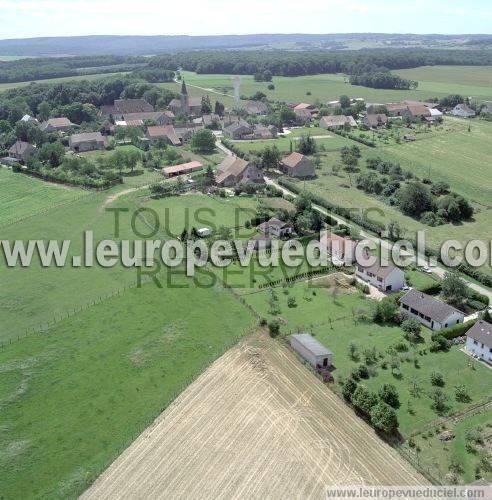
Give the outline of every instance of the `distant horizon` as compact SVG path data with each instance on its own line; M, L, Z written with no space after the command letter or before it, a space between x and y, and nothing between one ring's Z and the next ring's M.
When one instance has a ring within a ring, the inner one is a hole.
M334 34L369 33L394 34L441 34L445 35L478 34L489 34L492 24L492 6L489 0L414 0L410 3L404 0L311 0L303 6L293 0L250 0L247 5L226 0L210 0L206 3L198 0L190 0L186 3L164 2L149 0L137 3L130 0L86 0L82 3L59 0L0 0L0 17L2 21L2 40L68 36L177 36L221 36L233 33L239 35L268 33L283 34L299 33L306 34L325 34L332 27Z
M0 38L0 41L9 41L39 39L66 38L114 37L140 37L144 38L159 37L232 37L255 36L274 36L278 35L283 36L287 35L298 36L315 36L358 35L403 35L424 37L429 36L458 37L469 37L492 36L492 32L488 33L468 33L464 32L460 33L436 33L399 32L393 31L389 32L371 31L358 31L356 32L328 32L324 33L296 32L262 32L240 33L221 33L199 34L182 33L178 34L170 34L158 33L152 34L124 33L106 33L65 35L20 36L16 37Z

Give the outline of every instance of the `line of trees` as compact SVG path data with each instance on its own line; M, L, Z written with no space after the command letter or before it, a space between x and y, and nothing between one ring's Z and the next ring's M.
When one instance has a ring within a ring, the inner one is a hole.
M16 60L2 63L2 70L0 73L0 83L6 83L46 79L97 73L108 73L118 71L130 71L134 70L136 66L144 66L147 62L146 57L104 55L106 56L85 56L53 58L29 58Z
M171 69L181 67L186 70L202 73L264 75L267 71L276 76L296 76L313 74L342 72L351 75L360 75L373 73L379 69L380 71L409 68L427 65L492 65L492 51L488 50L465 51L459 50L413 49L373 49L371 50L319 51L197 51L155 56L149 60L150 66Z

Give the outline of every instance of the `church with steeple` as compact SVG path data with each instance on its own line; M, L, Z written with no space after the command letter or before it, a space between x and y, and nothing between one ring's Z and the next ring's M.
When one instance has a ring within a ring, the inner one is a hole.
M178 99L173 99L169 104L169 108L176 116L180 115L201 116L202 101L201 97L189 97L185 81L183 78L182 82L179 101Z

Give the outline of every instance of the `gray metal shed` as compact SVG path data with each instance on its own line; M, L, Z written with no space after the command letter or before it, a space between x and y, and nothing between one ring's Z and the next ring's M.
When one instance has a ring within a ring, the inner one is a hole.
M293 349L314 367L318 365L322 367L329 367L332 365L333 355L332 351L331 351L312 336L306 333L299 333L291 336L290 343Z

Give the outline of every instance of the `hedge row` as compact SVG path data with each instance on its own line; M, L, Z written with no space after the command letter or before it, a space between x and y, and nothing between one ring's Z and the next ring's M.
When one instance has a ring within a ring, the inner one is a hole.
M463 273L473 278L477 281L486 286L492 287L492 277L489 275L482 272L477 269L470 266L465 263L463 263L458 266L458 270Z
M469 329L475 324L476 320L472 320L464 323L458 324L454 326L440 330L438 333L444 336L447 340L451 340L457 337L464 336Z
M369 139L366 139L356 135L349 132L346 132L342 130L330 130L333 132L343 137L345 137L357 142L361 143L369 147L374 147L376 146L375 142Z
M292 282L296 281L300 279L309 278L313 276L329 272L329 271L333 270L333 266L326 266L313 271L310 271L294 275L294 276L283 278L259 285L258 287L259 289L272 287L280 284L286 282Z

